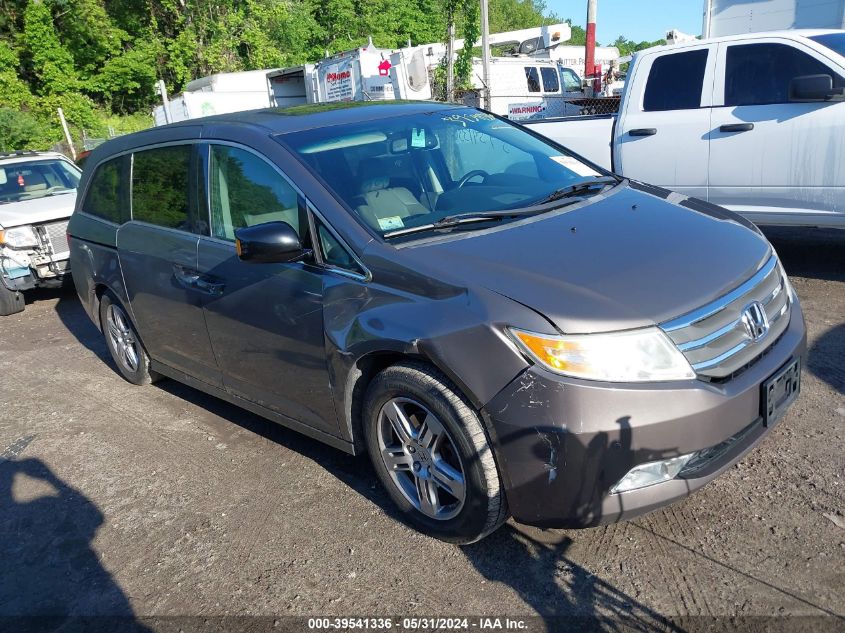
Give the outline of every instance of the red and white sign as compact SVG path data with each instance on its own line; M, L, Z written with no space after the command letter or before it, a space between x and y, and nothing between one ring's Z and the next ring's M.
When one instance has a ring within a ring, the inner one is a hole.
M319 72L323 89L324 99L329 102L338 101L348 101L354 99L352 60L348 59L343 59L333 64L328 64L320 68Z
M534 118L542 118L546 110L546 105L543 103L534 102L532 103L514 103L508 104L508 118L512 120L520 120Z

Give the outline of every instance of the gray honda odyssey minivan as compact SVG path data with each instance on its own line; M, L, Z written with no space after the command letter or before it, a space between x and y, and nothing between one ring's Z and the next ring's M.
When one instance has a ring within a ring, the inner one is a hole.
M410 523L425 533L460 544L483 538L510 517L539 526L586 527L636 516L688 495L734 464L772 429L798 394L806 334L800 304L771 245L751 223L714 205L612 175L531 131L486 112L447 104L391 102L304 107L231 114L170 125L114 139L95 149L87 162L70 228L71 267L80 298L104 337L120 374L138 386L169 376L350 453L367 452L388 493Z

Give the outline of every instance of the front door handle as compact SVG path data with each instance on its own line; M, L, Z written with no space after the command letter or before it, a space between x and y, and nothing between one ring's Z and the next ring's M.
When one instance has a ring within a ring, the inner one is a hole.
M209 281L199 276L194 283L193 286L198 290L205 293L216 296L222 295L225 287L224 283L218 283Z
M178 265L173 265L174 277L179 284L185 288L197 290L204 293L217 296L223 294L225 284L212 281L201 274L197 271Z
M719 131L725 133L733 133L750 131L754 129L754 123L740 123L738 124L726 124L720 126Z
M657 134L657 128L639 128L629 130L628 134L631 136L640 137L651 136Z
M186 288L193 288L199 277L199 273L195 271L177 264L173 265L174 276L175 280L182 286Z

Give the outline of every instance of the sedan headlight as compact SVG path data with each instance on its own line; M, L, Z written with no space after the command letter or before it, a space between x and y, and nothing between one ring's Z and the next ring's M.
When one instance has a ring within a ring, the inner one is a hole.
M511 332L519 345L529 357L553 372L573 377L610 382L646 382L690 379L695 378L695 374L685 357L660 329L651 327L636 330L608 333L554 336L534 333L512 328Z
M32 226L21 226L4 230L0 230L0 245L4 245L13 248L21 248L34 247L38 246L38 239Z

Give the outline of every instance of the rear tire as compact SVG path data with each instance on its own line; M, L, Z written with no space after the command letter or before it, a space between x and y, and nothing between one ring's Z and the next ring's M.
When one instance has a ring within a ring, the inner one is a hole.
M136 385L148 385L160 379L160 374L150 370L150 360L130 319L120 303L111 293L107 292L102 297L100 301L100 322L107 346L120 374L129 382Z
M442 540L458 544L466 544L482 539L502 525L508 517L507 505L491 447L479 415L444 375L433 367L417 362L406 362L386 368L374 378L368 389L364 409L364 431L369 454L380 480L408 523L419 531Z
M19 291L14 291L7 288L0 279L0 316L6 316L18 313L23 311L25 307L25 302L23 294Z

